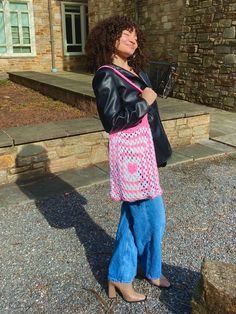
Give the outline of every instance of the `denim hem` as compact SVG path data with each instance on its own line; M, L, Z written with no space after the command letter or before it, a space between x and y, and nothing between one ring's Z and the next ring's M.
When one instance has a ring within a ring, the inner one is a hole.
M119 280L109 277L108 276L108 280L112 282L116 282L129 284L133 282L133 280L129 281Z
M161 274L159 277L154 277L147 275L146 274L146 278L152 280L156 280L161 278Z

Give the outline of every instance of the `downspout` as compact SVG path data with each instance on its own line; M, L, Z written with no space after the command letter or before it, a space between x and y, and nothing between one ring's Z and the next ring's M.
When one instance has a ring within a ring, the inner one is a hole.
M52 5L51 0L48 0L48 4L49 20L50 32L50 36L51 54L51 59L52 65L51 72L57 72L57 69L55 65L55 43L53 29L53 22Z

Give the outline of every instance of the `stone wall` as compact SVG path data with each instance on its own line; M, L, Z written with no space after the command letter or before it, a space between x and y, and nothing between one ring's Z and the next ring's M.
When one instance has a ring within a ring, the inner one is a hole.
M87 167L100 162L108 161L108 134L103 131L96 132L48 140L37 141L27 144L22 144L5 147L0 147L0 184L5 184L14 182L20 179L25 180L38 177L48 173L55 173L69 169ZM172 147L182 146L197 143L202 140L209 138L209 114L203 114L199 115L162 121ZM31 132L28 128L26 132ZM5 132L7 135L7 128Z
M179 63L179 80L175 90L174 96L178 98L219 108L231 110L236 110L236 5L235 0L207 0L203 1L197 0L189 0L186 10L186 14L183 25L183 31L178 59Z
M146 35L151 59L156 60L178 61L179 67L179 79L174 92L174 97L189 101L208 105L229 110L236 110L236 7L235 0L146 0L133 1L129 0L106 0L102 1L88 0L90 30L97 21L114 14L124 14L133 18L138 14L138 21ZM36 57L8 58L0 59L0 72L25 70L46 71L51 71L51 54L47 0L34 0L34 10L36 37ZM85 68L85 57L67 57L63 56L60 0L52 0L54 21L53 19L53 27L55 39L56 67L60 70L73 70Z
M144 0L139 2L138 11L138 21L145 33L147 40L147 44L150 51L150 55L151 59L156 60L160 60L177 61L178 57L182 28L183 21L185 14L185 0Z
M36 53L36 57L18 57L0 58L0 73L11 71L39 71L46 72L51 70L51 56L50 33L48 6L48 0L33 0L34 19L35 31ZM62 31L61 6L61 1L52 0L53 22L53 26L55 45L55 52L56 68L59 70L75 70L79 68L83 68L85 63L84 60L84 56L63 56Z
M2 184L14 182L19 179L28 179L46 174L47 173L53 173L74 168L81 168L89 166L93 164L105 161L108 159L107 137L108 139L107 132L98 132L88 134L51 140L47 140L33 143L0 148L0 184Z
M90 25L91 27L98 21L112 14L124 14L133 17L138 13L138 21L145 33L147 40L147 45L150 52L151 59L156 60L178 61L179 67L179 79L174 92L174 97L229 110L236 110L236 7L235 0L169 0L141 0L137 1L138 7L135 6L135 1L131 2L127 0L120 1L114 0L99 2L95 0L89 0L89 5Z
M88 0L89 16L89 27L90 29L99 21L112 15L118 14L123 15L129 16L129 17L134 19L135 17L135 1L131 0L105 0L101 1L93 0Z
M199 115L190 117L176 119L163 121L163 125L171 145L173 147L183 146L197 143L202 140L209 139L209 135L210 115L208 114Z
M99 21L111 15L116 14L126 15L134 19L138 16L138 23L144 31L146 35L148 48L151 54L151 58L156 59L165 59L177 61L177 58L179 50L179 45L175 44L180 42L182 24L184 16L185 8L184 0L170 0L172 1L164 0L144 0L138 1L136 6L135 1L125 0L122 1L118 0L108 0L102 1L92 0L88 0L90 25L90 29Z

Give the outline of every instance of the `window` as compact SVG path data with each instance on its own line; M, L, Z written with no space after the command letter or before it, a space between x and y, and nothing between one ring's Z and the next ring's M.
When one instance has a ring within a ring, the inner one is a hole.
M0 57L13 56L28 56L35 55L34 30L32 4L31 1L14 1L0 0Z
M4 17L3 4L1 0L0 2L0 54L5 53L7 52L6 41L6 37L4 23Z
M87 3L73 3L64 2L62 5L62 9L63 31L63 37L64 55L77 55L84 54L85 52L84 48L87 35L88 31L88 7Z

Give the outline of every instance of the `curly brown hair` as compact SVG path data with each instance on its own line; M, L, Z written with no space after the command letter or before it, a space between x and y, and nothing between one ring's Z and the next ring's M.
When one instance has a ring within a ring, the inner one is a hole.
M89 71L93 72L103 65L112 63L112 56L115 52L115 46L116 42L121 36L123 31L126 30L132 31L135 29L137 35L137 39L138 47L135 52L135 55L130 57L128 60L129 65L137 71L146 67L147 61L147 53L145 47L145 41L144 34L135 22L124 16L116 15L105 19L101 21L93 28L89 34L85 47L87 60L87 66Z

